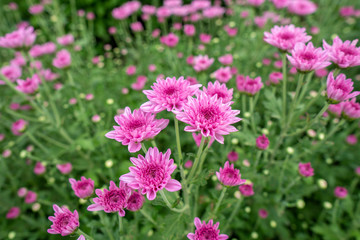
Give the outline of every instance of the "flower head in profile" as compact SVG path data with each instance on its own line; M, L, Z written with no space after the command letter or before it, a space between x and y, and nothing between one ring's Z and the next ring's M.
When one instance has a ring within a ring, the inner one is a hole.
M53 60L52 63L55 67L60 69L65 68L71 65L71 54L65 49L62 50L58 52L57 52L56 56Z
M200 131L204 137L212 137L219 142L223 144L224 140L223 135L228 135L229 133L238 131L235 127L231 125L241 120L241 118L235 117L241 112L238 110L232 110L231 107L232 102L223 103L222 100L216 96L218 95L210 96L203 92L202 92L195 98L189 97L188 102L184 106L184 111L176 111L175 114L177 119L190 125L191 126L186 126L184 130L190 132L196 132Z
M359 66L360 64L360 47L356 47L356 45L358 41L358 39L351 41L347 40L343 42L339 37L336 37L333 41L333 45L329 45L324 39L323 42L323 46L324 48L328 53L330 60L339 67L342 68L346 68L350 67Z
M249 183L251 184L244 184L239 186L239 190L242 195L246 197L248 197L254 195L253 184L254 183Z
M190 233L187 235L188 239L193 240L207 240L205 239L214 240L224 240L228 239L228 236L224 234L220 234L220 230L218 229L219 225L219 221L215 224L213 224L213 220L211 219L206 225L206 221L201 222L201 221L197 216L194 220L194 224L196 228L195 233Z
M305 43L299 42L300 43L296 43L294 49L290 51L292 56L288 55L287 56L287 57L290 62L298 71L303 72L307 72L324 68L332 64L328 60L328 56L327 51L325 51L321 48L316 48L314 47L312 42L309 42L306 46Z
M36 74L35 74L30 78L26 78L26 80L19 79L16 81L18 85L16 87L17 90L26 94L31 94L35 93L38 89L41 82L41 81L38 75Z
M309 177L314 175L314 170L311 166L311 163L309 162L307 163L299 163L298 168L299 173L303 176L305 177Z
M36 38L36 34L33 27L23 27L25 28L20 28L12 32L7 34L3 37L0 37L0 47L7 48L12 48L17 49L25 47L30 47L34 42Z
M207 69L213 64L214 60L214 58L209 58L208 55L200 55L193 58L193 67L196 72L198 72L203 71Z
M250 95L254 95L258 92L259 92L263 85L261 77L257 77L253 79L248 76L244 77L243 75L239 75L238 77L237 75L236 81L237 89L241 92L246 93Z
M207 88L203 87L203 93L204 91L207 95L212 96L217 95L218 99L222 99L222 102L225 103L229 102L232 100L233 94L233 90L232 88L230 89L227 88L226 84L220 84L220 82L218 81L213 82L215 83L209 82Z
M354 101L356 100L354 97L353 99L342 102L342 107L343 115L347 118L351 120L360 118L360 104Z
M11 130L13 134L17 136L22 135L22 134L26 128L28 124L28 122L23 119L20 119L16 121L12 124Z
M317 11L317 5L309 0L293 0L291 1L290 1L288 6L287 7L289 12L298 15L302 16L309 15Z
M343 74L339 74L335 79L333 73L334 72L330 72L327 79L327 96L328 100L332 103L338 103L355 97L360 94L360 92L358 91L352 92L354 88L353 85L353 81L350 79L346 79L346 76Z
M135 166L129 168L130 172L121 176L120 180L128 183L129 187L135 189L139 189L141 194L146 194L149 200L155 200L157 191L165 189L171 192L179 191L181 188L181 184L176 180L171 178L171 174L173 173L176 168L173 159L170 159L171 150L169 148L165 154L161 153L156 147L154 148L149 148L145 156L139 155L138 154L138 158L131 157L130 160Z
M287 25L285 26L276 26L271 29L271 32L265 32L264 35L264 41L284 51L288 51L292 49L295 45L295 44L300 42L305 43L311 40L312 37L307 35L305 31L307 30L304 28L300 28L296 27L293 25Z
M54 204L53 208L55 212L54 216L50 216L48 219L54 223L51 226L47 231L48 233L53 234L61 234L61 236L66 236L71 234L76 231L79 226L79 216L77 211L72 212L68 209L65 207L60 208L59 206Z
M223 169L220 166L219 172L216 172L216 175L218 179L223 185L228 186L235 186L243 184L247 181L246 180L241 178L240 170L234 168L234 164L229 165L229 161L226 161L226 162Z
M16 65L7 65L9 66L5 66L0 69L1 74L5 77L12 82L13 82L18 79L22 75L22 71L20 67ZM6 83L1 80L0 79L0 84L4 84Z
M127 207L126 209L130 211L138 211L143 205L145 201L144 197L138 192L134 191L129 198L127 203Z
M86 178L82 176L81 179L82 180L77 181L73 178L70 178L69 181L74 192L77 197L82 198L87 198L91 196L93 194L94 190L94 182L91 178L87 179Z
M158 113L164 110L171 111L177 110L180 111L183 109L183 105L188 101L188 97L192 97L196 93L197 93L201 84L197 84L191 85L190 82L181 77L177 80L176 77L170 78L169 77L165 79L157 79L156 83L151 86L152 90L144 90L143 93L148 97L149 101L141 105L140 109L146 112Z
M160 37L160 42L165 45L172 48L173 47L174 47L178 44L179 40L179 37L173 33L169 33L168 35Z
M225 83L229 81L232 77L232 75L230 67L221 67L213 73L214 76L216 80L218 80L220 82Z
M270 143L268 138L267 138L265 134L262 135L256 138L256 147L261 150L263 150L267 149Z
M115 121L120 126L114 126L114 130L109 132L105 135L107 138L114 139L124 145L128 145L129 152L138 152L141 148L141 143L145 140L151 139L155 137L162 130L169 124L169 120L165 119L155 119L155 114L145 112L140 109L138 110L134 110L132 114L130 107L126 107L124 113L118 116L115 116Z
M17 218L20 214L21 211L19 207L14 207L10 208L6 215L6 218L9 219L13 219Z
M125 210L124 210L127 206L127 202L131 194L131 190L125 183L120 181L118 188L112 180L110 182L109 190L105 189L101 190L97 188L95 192L98 197L94 198L93 199L94 204L88 206L87 211L100 211L102 210L107 213L116 212L122 217L125 216Z
M336 197L341 199L346 198L346 197L348 194L348 193L347 189L343 187L337 186L334 190L334 194Z

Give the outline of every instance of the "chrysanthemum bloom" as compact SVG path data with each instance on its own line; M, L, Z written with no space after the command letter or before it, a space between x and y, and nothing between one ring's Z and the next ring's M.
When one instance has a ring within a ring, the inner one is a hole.
M6 217L8 219L13 219L17 218L20 214L20 208L18 207L13 207L7 212Z
M185 24L184 27L184 33L188 36L194 36L196 32L196 29L194 25L190 24Z
M240 186L239 185L239 190L242 195L246 197L248 197L254 195L253 184L254 183L249 183L251 184L244 184Z
M236 162L239 158L239 154L237 152L233 151L229 152L227 156L228 160L232 162Z
M201 84L190 85L190 82L181 77L177 80L176 77L171 78L167 77L166 79L157 79L156 83L152 87L151 85L152 90L144 90L143 93L148 97L149 101L141 105L140 109L146 112L158 113L164 110L171 111L177 110L180 111L183 109L183 105L188 101L188 97L192 97L196 93L197 93Z
M160 42L165 45L169 47L174 47L178 44L179 40L179 37L173 33L169 33L168 35L160 37Z
M339 14L343 17L349 17L355 15L355 11L354 6L343 6L345 7L341 7L339 11Z
M303 72L309 72L315 70L324 68L332 64L328 61L329 60L327 51L325 51L321 48L315 48L312 43L313 42L309 42L306 46L305 43L300 42L295 44L294 49L291 50L291 56L287 54L287 57L290 62L298 71Z
M11 130L13 134L18 136L22 134L26 128L28 124L28 122L22 119L20 119L16 121L12 124Z
M42 45L35 45L29 50L29 54L34 58L39 57L46 54L50 54L56 51L56 46L53 42L49 42Z
M355 40L351 42L352 41L347 40L343 42L339 37L336 37L333 41L332 45L327 44L327 43L324 39L323 42L323 46L324 48L328 53L330 60L339 67L342 68L346 68L350 67L359 66L360 64L360 47L356 47L356 45L358 41L358 39Z
M74 36L72 34L68 34L57 38L57 42L61 45L66 46L72 44L74 41Z
M291 0L287 8L289 12L292 13L302 16L309 15L317 11L317 5L314 3L308 0Z
M193 62L193 66L195 71L198 72L203 71L207 69L213 64L214 60L213 58L209 58L207 55L203 56L204 55L200 55L195 57L194 56Z
M184 130L188 132L195 132L200 131L205 138L211 136L223 145L224 139L223 135L228 135L229 133L238 131L235 127L231 125L241 120L242 119L235 116L241 112L238 110L232 110L230 106L233 102L224 103L216 95L210 96L203 92L202 92L195 98L189 97L187 102L184 106L184 112L176 111L175 113L177 119L190 125L191 126L186 126Z
M202 137L203 139L203 135L201 133L197 134L196 133L192 133L193 138L198 148L199 146L200 148ZM206 138L204 143L206 146L209 142L209 147L211 147L212 143L216 140L212 137L210 139L210 144L209 141Z
M193 165L193 161L191 160L187 160L184 165L184 167L188 169L192 167Z
M220 67L220 68L213 73L213 74L215 78L216 79L221 82L224 83L228 82L232 77L232 75L230 67Z
M312 37L307 35L305 31L307 30L304 28L298 28L291 24L292 25L280 26L276 26L271 29L271 33L267 32L264 33L264 41L284 51L288 51L292 49L295 45L295 44L300 42L305 43L311 40Z
M9 66L5 66L0 69L1 74L5 77L12 82L13 82L22 76L22 71L20 67L16 65L7 65ZM6 83L1 80L0 79L0 84L4 84Z
M264 209L259 209L258 213L259 217L263 218L264 219L268 217L268 211Z
M45 164L44 166L41 162L37 162L35 165L34 169L34 173L37 175L39 175L43 174L46 170Z
M256 6L256 7L259 6L263 4L265 0L247 0L247 2L249 5Z
M56 167L62 174L67 174L71 172L72 170L72 164L70 163L65 163L63 164L57 164Z
M64 207L60 208L60 207L54 203L53 208L55 212L54 216L50 216L48 219L54 223L51 226L47 231L48 233L53 234L61 234L61 236L65 236L69 235L73 233L78 229L79 225L79 217L78 213L75 209L73 214L68 208Z
M168 125L169 121L168 119L155 119L155 115L151 113L147 113L141 110L134 110L132 114L130 107L126 107L124 113L119 116L115 116L115 122L120 126L114 126L114 130L109 132L105 135L107 138L114 139L124 145L128 145L129 152L138 152L141 148L141 143L145 140L151 139L155 137L162 130Z
M109 190L105 189L101 190L96 188L95 192L98 197L97 198L93 198L94 204L88 206L87 211L100 211L102 210L107 213L116 212L122 217L126 215L124 210L127 206L127 202L131 194L131 189L124 182L120 181L118 188L113 181L110 181L110 185Z
M16 87L17 90L26 94L31 94L38 90L39 85L40 81L39 76L38 78L37 74L34 74L33 77L29 78L26 78L26 80L18 79L17 82L18 85Z
M354 99L342 102L342 108L344 116L350 119L355 119L360 118L360 104L354 101L357 99L353 98Z
M71 65L71 55L66 49L60 50L62 51L57 52L56 57L53 59L52 64L57 68L61 68L59 69L65 68Z
M315 75L320 78L327 76L328 76L328 72L329 73L327 69L325 68L321 69L315 70Z
M360 91L351 92L354 90L353 83L351 79L346 79L346 78L345 74L340 74L335 78L334 79L333 72L330 72L327 79L327 96L328 100L332 103L336 103L347 100L351 98L353 98L360 94Z
M355 171L355 172L359 177L360 175L360 167L357 167Z
M138 211L143 205L145 200L143 196L138 192L134 191L129 198L127 202L127 206L126 209L130 211Z
M338 198L342 199L346 197L348 194L348 193L347 189L343 187L337 186L334 190L334 195Z
M40 76L41 76L47 81L52 81L58 78L59 78L59 74L55 73L52 72L51 69L43 69L39 71Z
M28 10L30 14L35 15L37 15L43 12L44 10L44 6L40 4L38 4L30 6Z
M305 177L309 177L314 175L314 170L311 166L311 163L309 162L307 163L299 163L298 168L299 173L303 176Z
M169 148L165 154L161 153L156 147L154 148L149 148L145 156L139 155L138 154L138 158L131 157L130 160L135 166L129 168L130 172L121 176L120 180L128 183L129 187L134 189L138 189L142 194L146 194L149 200L154 200L156 197L156 193L164 188L171 192L179 191L181 188L181 183L174 179L171 179L171 175L176 168L173 159L169 159L170 157L171 151Z
M240 170L234 168L234 164L229 165L229 161L226 161L226 162L223 169L220 167L219 172L216 172L216 175L218 179L223 185L228 186L235 186L243 184L247 181L246 180L241 178Z
M221 84L217 81L215 81L214 84L211 82L209 82L207 88L203 87L203 93L204 91L207 95L212 96L217 95L217 96L220 100L221 98L223 103L226 103L231 101L233 96L233 89L228 89L226 86L226 84Z
M202 11L203 16L206 18L214 18L222 16L225 12L225 9L219 6L214 6L207 8Z
M30 204L36 201L37 199L37 194L35 192L31 191L27 191L25 198L25 203Z
M287 7L290 2L290 0L271 0L277 9L281 9Z
M188 239L193 240L203 240L207 239L216 240L224 240L228 239L228 236L224 234L220 234L220 230L218 229L219 225L219 221L215 224L213 224L213 220L211 219L206 225L206 221L201 222L201 221L197 216L194 220L194 224L196 228L195 233L190 233L187 235Z
M36 35L33 27L28 27L24 28L20 28L12 32L7 34L3 37L0 37L0 47L7 48L13 48L17 49L25 47L30 47L34 42L36 38Z
M199 35L200 41L204 44L206 44L210 42L211 40L211 38L212 36L208 34L202 33Z
M77 197L82 198L87 198L91 196L93 194L94 190L94 182L91 178L87 179L86 178L82 176L81 179L82 180L77 181L73 178L70 178L69 181L74 192Z
M335 117L340 117L342 113L343 103L344 102L341 102L337 104L330 104L328 108L328 112L332 114L333 115L335 115Z
M283 76L281 72L274 72L270 73L269 77L269 81L270 83L275 85L279 84L280 80L284 79L283 78Z
M253 79L248 76L245 77L241 75L239 75L238 77L237 75L236 81L237 87L240 92L242 92L246 93L250 95L255 95L263 86L263 84L261 80L261 77L257 77Z
M227 54L225 55L224 55L218 58L219 62L224 65L231 65L233 62L233 58L232 54Z
M256 139L256 147L261 150L264 150L268 148L269 144L270 143L268 138L267 138L265 134L262 135L257 138Z
M23 187L19 189L17 193L18 196L21 197L25 197L27 193L28 190L24 187Z
M350 135L348 135L346 139L346 142L351 145L353 145L357 144L358 140L356 136L357 135L352 134Z

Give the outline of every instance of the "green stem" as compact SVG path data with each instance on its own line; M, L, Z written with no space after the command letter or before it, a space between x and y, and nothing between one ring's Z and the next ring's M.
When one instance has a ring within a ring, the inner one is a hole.
M287 60L286 53L283 53L282 58L282 65L283 83L282 101L283 113L282 111L283 117L283 122L286 123L286 109L287 91Z
M242 201L243 198L240 198L236 203L235 207L234 207L230 216L228 219L226 224L224 228L223 227L223 232L227 232L226 231L230 225L233 219L238 212L239 209L241 205Z
M80 236L83 235L84 236L86 240L93 240L93 238L91 237L80 229L81 228L78 228L76 233Z
M173 208L171 204L167 198L166 195L163 190L160 190L159 192L168 208L172 211L180 213L184 212L188 207L188 205L186 205L181 209L179 209Z
M141 146L141 147L144 153L146 154L147 152L147 150L145 145L142 141Z
M332 223L335 227L336 223L337 217L337 212L339 205L339 199L336 199L335 201L333 210L332 215Z
M207 137L209 138L206 138L208 142L208 143L206 147L201 156L200 160L200 164L198 170L197 169L197 174L200 174L202 170L203 165L208 152L209 148L211 144L211 137Z
M156 222L144 209L141 209L139 210L142 215L146 218L155 226L156 226L159 224L157 223Z
M30 131L26 131L26 134L32 142L36 145L44 152L49 155L50 155L50 154L47 148L40 142L34 137Z
M254 116L254 98L255 97L251 96L249 101L250 111L251 116L250 114L251 127L254 134L256 134L256 130Z
M192 180L192 178L196 171L197 167L199 163L199 160L203 150L205 139L204 135L203 137L202 135L201 143L198 150L194 163L194 164L191 169L190 173L187 179L188 179L188 181Z
M284 162L282 165L282 167L279 179L277 192L280 193L282 185L284 174L285 169L289 158L289 154L288 156L287 154Z
M174 115L174 123L175 127L176 141L178 153L178 159L179 157L178 164L181 165L182 163L182 154L180 140L179 129L178 118L177 120L175 113Z
M305 84L300 94L299 101L297 102L302 102L303 99L307 91L307 89L311 81L311 80L313 73L314 72L311 72L307 74L307 76Z
M122 218L118 213L117 216L118 214L119 226L119 236L120 240L123 240L123 235L122 237L124 230L123 224L122 219Z
M218 201L215 207L212 215L215 216L216 216L217 213L220 206L222 202L224 197L227 190L227 187L223 187L223 189L220 196Z
M62 148L66 149L70 146L63 144L65 143L62 143L46 135L39 132L38 132L35 134L42 138L51 143L57 146Z
M262 150L258 150L256 157L256 159L254 167L254 173L258 172L257 171L257 167L258 165L263 151Z
M152 146L157 148L157 145L154 139L151 140Z

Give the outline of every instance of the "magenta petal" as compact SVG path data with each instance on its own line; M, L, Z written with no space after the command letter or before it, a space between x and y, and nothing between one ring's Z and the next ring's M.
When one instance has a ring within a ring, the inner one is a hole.
M170 179L167 184L166 183L165 189L171 192L179 191L182 187L180 182L174 179Z
M128 148L129 152L134 153L134 152L138 152L141 148L141 143L135 143L131 141L130 142L128 146Z
M154 200L156 197L156 192L153 190L149 190L146 195L147 195L148 200Z
M187 235L188 239L193 240L195 240L195 234L194 233L190 233Z
M88 206L87 210L90 211L100 211L105 209L100 205L96 204L91 204L93 205Z

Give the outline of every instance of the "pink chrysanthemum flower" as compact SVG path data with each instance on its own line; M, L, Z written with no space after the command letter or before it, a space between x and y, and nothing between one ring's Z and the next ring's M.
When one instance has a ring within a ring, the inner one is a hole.
M173 47L174 47L178 44L179 40L179 37L173 33L169 33L168 35L160 37L160 42L165 45L172 48Z
M143 93L148 97L149 101L141 105L141 110L148 112L156 113L160 112L164 110L171 111L177 110L180 111L183 109L183 105L188 101L188 97L191 97L198 92L199 88L202 84L197 84L191 85L190 82L181 77L177 80L176 77L170 78L169 77L165 79L157 79L156 83L151 86L152 90L144 90Z
M146 194L149 200L154 200L156 197L156 193L164 188L171 192L179 191L181 188L181 183L174 179L171 179L171 175L176 168L173 159L170 159L171 150L169 148L165 154L161 153L156 147L154 148L149 148L145 156L139 155L138 154L138 158L131 157L130 160L135 166L129 168L130 172L121 176L119 180L126 182L131 188L140 190L142 194Z
M254 195L253 184L253 183L249 184L244 184L240 186L239 185L239 190L242 195L246 197L248 197Z
M138 152L141 148L141 143L145 140L151 139L155 137L162 130L168 125L169 121L168 119L155 119L155 115L151 113L147 113L141 110L134 110L132 114L130 107L126 107L124 113L119 116L115 116L115 122L120 126L113 126L114 130L109 132L105 135L107 138L114 139L124 145L128 145L129 152Z
M294 49L290 51L292 56L288 55L287 56L287 57L290 62L298 71L303 72L307 72L315 70L324 68L332 64L328 60L328 56L327 51L325 51L321 48L316 48L314 47L312 42L309 42L306 46L304 43L300 42L301 43L296 43Z
M13 219L17 218L20 214L21 211L19 207L14 207L10 208L6 215L6 218L9 219Z
M295 45L295 44L300 42L305 43L311 40L312 37L307 35L305 31L307 30L304 28L298 28L291 24L292 25L280 26L276 26L271 29L271 33L267 32L264 33L264 41L284 51L288 51L292 49Z
M229 161L226 161L226 162L223 169L220 167L219 172L216 172L216 175L219 181L226 186L235 186L243 184L247 181L246 180L241 178L240 170L234 168L234 164L229 165Z
M265 134L262 135L256 138L256 147L261 150L263 150L267 149L270 143L268 138L267 138Z
M350 79L346 79L346 78L345 74L340 74L335 78L334 79L333 72L330 72L327 79L327 97L331 103L337 103L343 101L353 98L360 94L360 92L358 91L352 92L353 88L354 89L352 80Z
M236 151L232 151L228 153L227 157L229 161L234 162L238 161L239 157L239 155Z
M12 32L7 34L3 37L0 37L0 47L7 48L16 48L14 49L25 47L30 47L34 42L36 38L36 34L33 27L23 27L25 28L20 28Z
M336 117L340 117L342 113L343 103L344 102L341 102L337 104L330 104L328 108L328 112L335 116Z
M94 190L94 182L91 178L87 179L86 178L82 176L81 179L82 180L76 181L75 179L71 178L70 177L69 181L74 192L77 197L82 198L87 198L91 196L93 194Z
M232 75L230 67L221 67L213 73L214 76L216 80L221 81L219 82L225 83L229 81L232 77Z
M193 240L207 240L205 239L212 240L224 240L228 239L228 236L224 234L220 234L220 230L218 229L219 225L219 221L215 224L213 224L213 220L211 219L207 225L205 221L201 222L201 221L197 216L194 220L194 224L196 228L195 233L190 233L187 235L188 239Z
M22 134L25 130L28 124L28 122L22 119L20 119L16 121L12 124L11 130L14 135L18 136L22 135Z
M299 173L303 176L305 177L309 177L314 175L314 170L311 166L311 163L309 162L307 163L299 163L298 168Z
M18 79L17 82L18 85L16 87L17 90L26 94L31 94L38 90L39 86L39 84L42 82L37 74L35 74L30 78L26 78L26 80Z
M131 190L125 183L120 181L118 188L112 180L110 183L109 190L105 189L101 190L96 188L95 192L98 197L97 198L93 198L94 204L88 206L87 211L100 211L102 210L107 213L116 212L122 217L126 215L124 210L127 206L127 202L131 194Z
M191 126L186 126L184 130L190 132L195 132L200 131L204 137L212 137L219 142L223 144L224 140L223 135L228 135L229 133L238 131L235 127L231 125L241 120L242 119L235 116L241 112L238 110L232 110L230 106L233 102L224 103L216 96L210 96L203 92L202 92L195 98L189 97L189 101L184 105L184 111L182 112L179 111L175 112L177 119L190 125Z
M261 78L262 77L257 77L253 79L248 76L245 77L241 75L239 75L238 77L237 75L236 81L237 87L240 92L242 92L246 93L250 95L254 95L258 92L259 92L263 85Z
M327 43L324 39L323 42L323 46L324 48L328 53L330 60L339 67L342 68L346 68L350 67L359 66L360 64L360 47L356 47L356 45L358 41L358 39L355 40L351 42L352 41L347 40L343 42L339 37L336 37L333 41L332 45L327 44Z
M317 8L316 4L308 0L292 0L294 1L290 1L288 7L287 7L289 12L292 13L302 16L308 15L313 13L316 12Z
M360 118L360 104L356 102L355 103L355 98L351 99L353 100L350 100L342 102L342 109L344 116L348 118L349 119L355 119Z
M209 82L207 88L203 87L203 93L204 91L207 95L212 96L217 95L218 99L222 99L222 102L225 103L229 102L232 100L233 94L233 89L228 89L226 86L226 84L221 84L217 81L215 81L214 84L211 82Z
M5 66L0 69L1 74L8 79L13 82L18 79L22 75L22 71L20 67L16 65L7 65L9 66ZM1 80L0 79L0 84L5 84L5 82Z
M65 49L63 49L56 53L56 57L53 59L52 64L57 68L62 69L70 66L71 64L71 56L70 52L69 52Z
M127 207L126 209L130 211L138 211L143 205L145 201L144 197L138 192L134 191L129 198L127 203Z
M213 64L214 60L213 58L209 58L207 55L203 56L204 55L200 55L193 58L193 67L196 72L198 72L203 71L207 69Z
M346 198L346 197L348 194L348 193L347 189L343 187L337 186L334 190L334 194L336 197L341 199Z
M66 236L71 234L76 231L76 230L79 226L79 216L77 211L75 210L73 214L70 210L65 207L60 208L59 206L54 204L53 208L55 212L54 216L50 216L48 219L54 223L51 226L47 231L48 233L53 234L61 234L61 236Z

